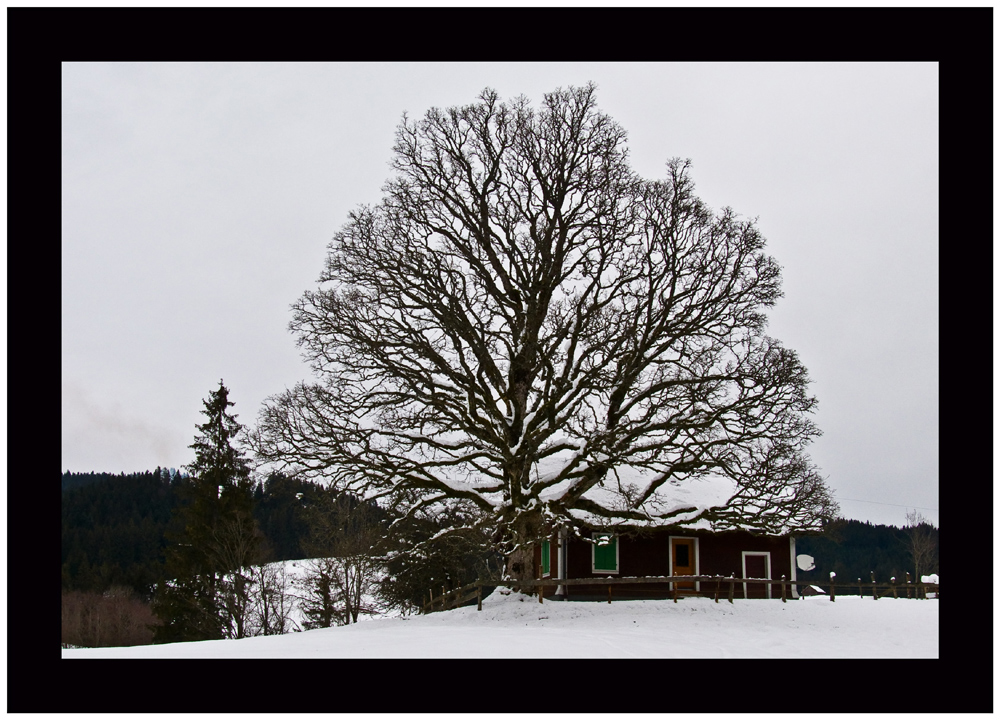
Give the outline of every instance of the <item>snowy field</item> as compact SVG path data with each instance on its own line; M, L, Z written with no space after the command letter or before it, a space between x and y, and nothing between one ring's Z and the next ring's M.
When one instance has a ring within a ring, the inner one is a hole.
M832 602L825 596L794 600L737 600L734 604L702 598L683 598L676 604L668 600L601 602L537 602L537 598L497 592L484 600L481 613L473 606L424 616L382 618L347 626L267 637L120 648L62 649L62 658L542 658L573 657L612 658L939 658L939 601L843 596Z

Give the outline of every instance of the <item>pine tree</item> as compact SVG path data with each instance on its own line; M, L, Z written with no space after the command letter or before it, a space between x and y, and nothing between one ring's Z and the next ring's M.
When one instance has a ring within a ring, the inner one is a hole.
M247 581L242 571L254 560L259 541L252 515L253 489L248 461L234 444L243 428L227 410L235 404L228 399L229 392L220 379L220 386L204 403L207 422L196 426L199 432L191 446L196 456L194 462L187 466L191 477L181 479L178 487L181 497L168 538L171 542L166 553L167 577L172 579L160 585L155 610L164 624L157 628L156 642L244 637Z

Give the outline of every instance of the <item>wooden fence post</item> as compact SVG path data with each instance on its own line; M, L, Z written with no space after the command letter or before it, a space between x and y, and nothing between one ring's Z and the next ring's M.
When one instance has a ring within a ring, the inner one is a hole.
M891 579L892 591L894 599L898 599L897 594L895 577L893 576Z
M482 586L477 584L477 611L482 611Z
M544 587L542 586L538 586L538 588L539 604L543 604Z
M447 605L446 586L442 584L442 592L441 596L442 604L442 611L447 610Z
M836 576L835 572L830 571L830 598L831 602L835 602L835 580Z
M862 588L863 588L860 577L859 579L858 577L859 597L863 597L863 592Z
M911 584L910 575L908 571L906 573L907 594L907 598L910 599L911 597Z
M783 573L781 580L782 580L781 585L781 598L783 603L786 602L786 586L785 581L786 577Z
M878 591L873 571L872 570L871 575L873 591L873 597L877 602L878 596Z
M734 590L735 582L731 575L729 583L729 594L728 601L732 604L734 600Z
M433 594L433 590L429 588L429 596L430 598L427 611L428 614L432 612L433 612L433 601L434 603Z
M719 600L720 588L721 582L717 577L717 585L715 593L715 603L717 604Z
M611 604L612 598L612 585L608 584L608 604Z

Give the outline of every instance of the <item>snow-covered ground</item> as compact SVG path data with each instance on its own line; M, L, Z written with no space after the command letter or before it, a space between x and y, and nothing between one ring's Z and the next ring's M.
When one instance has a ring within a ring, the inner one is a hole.
M683 598L676 604L668 600L601 602L537 602L537 598L497 592L484 600L481 613L474 606L424 616L383 618L347 626L267 637L122 648L62 649L62 658L546 658L569 657L614 658L939 658L938 619L939 601L843 596L831 603L826 595L796 600L738 600L733 604L701 598Z

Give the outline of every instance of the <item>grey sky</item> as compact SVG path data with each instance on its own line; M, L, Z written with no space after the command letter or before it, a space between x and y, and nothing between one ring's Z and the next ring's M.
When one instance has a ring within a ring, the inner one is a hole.
M290 303L316 284L329 240L356 205L378 201L400 115L421 116L429 108L469 103L488 85L507 98L524 93L535 103L555 87L597 82L599 106L628 130L631 165L646 177L661 177L670 156L691 158L697 193L715 209L726 205L757 219L771 253L784 268L784 296L772 312L769 333L800 353L820 403L815 419L824 432L811 449L848 517L900 525L907 506L938 522L938 488L938 77L936 64L603 63L87 64L63 64L62 467L75 471L125 472L187 464L202 401L223 377L243 423L252 424L263 399L309 376L287 327Z

